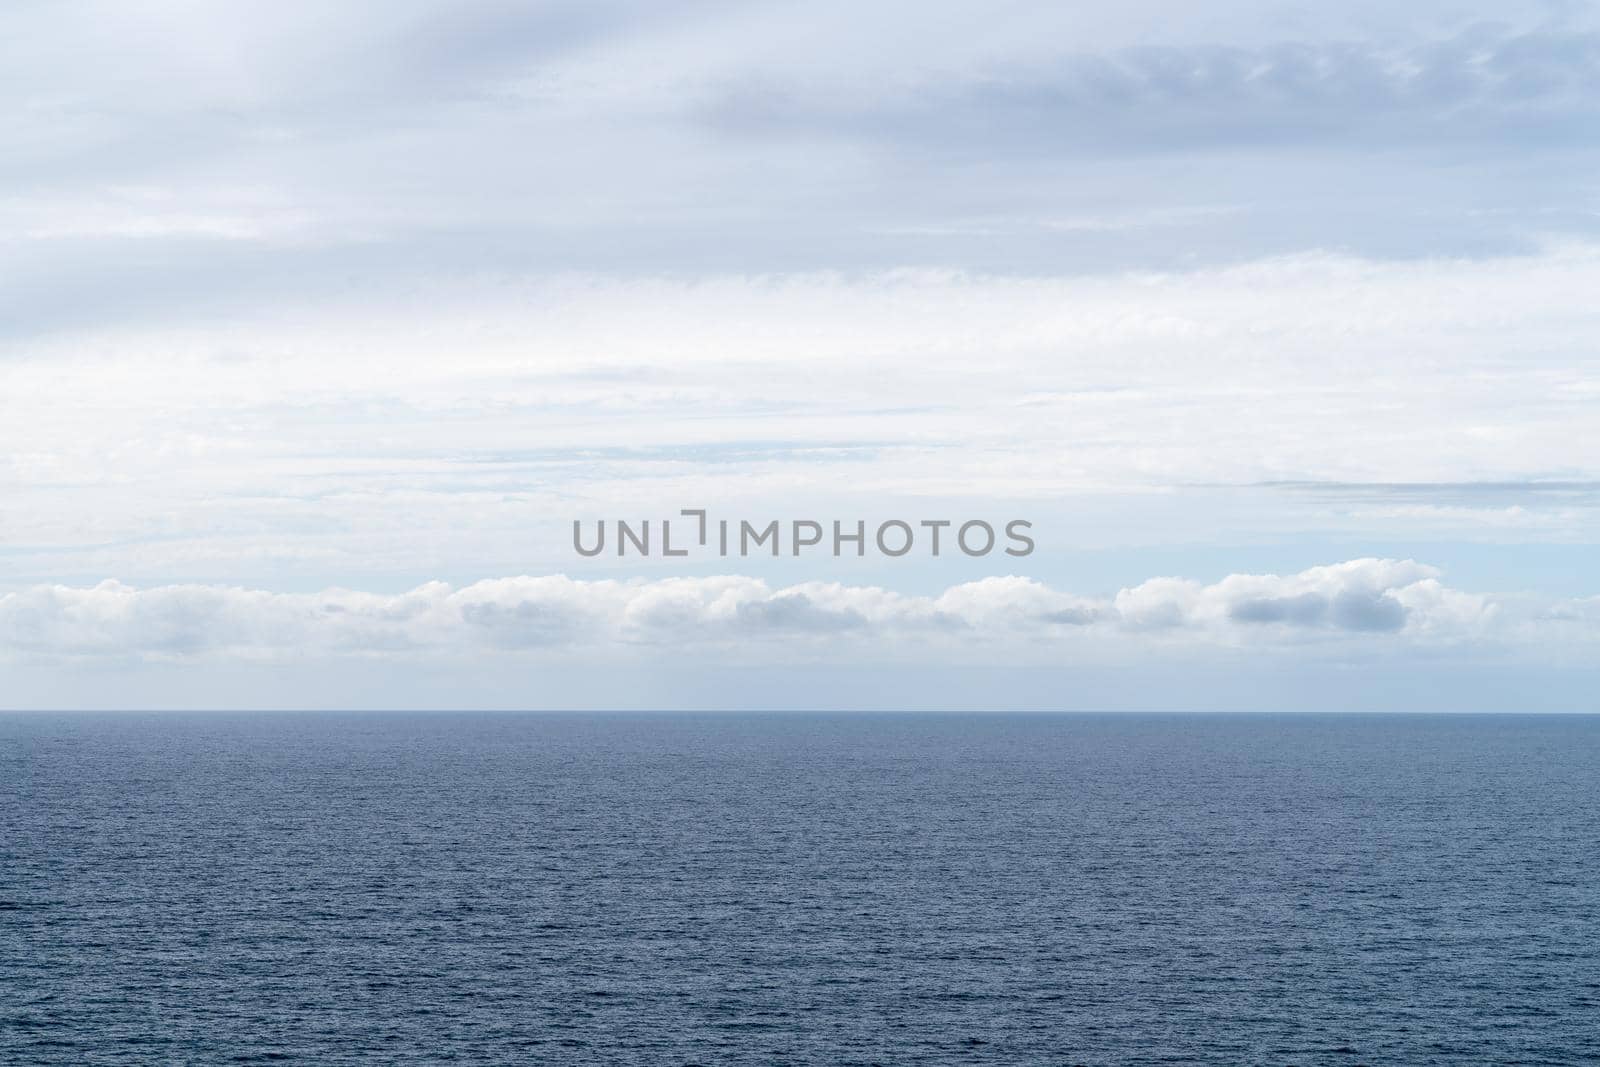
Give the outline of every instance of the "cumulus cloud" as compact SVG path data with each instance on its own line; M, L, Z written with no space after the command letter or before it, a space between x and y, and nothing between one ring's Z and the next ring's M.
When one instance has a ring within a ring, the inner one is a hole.
M1437 569L1409 561L1363 559L1309 569L1289 576L1236 574L1210 585L1177 578L1157 578L1119 593L1114 602L1122 624L1137 629L1203 629L1237 634L1255 629L1289 633L1444 633L1465 636L1477 632L1494 617L1495 607L1490 598L1451 590L1439 584Z
M937 595L907 595L876 587L813 582L775 588L760 579L737 576L586 582L559 575L485 580L458 588L436 581L393 596L334 589L315 594L281 594L241 588L189 585L138 589L110 580L91 587L39 586L0 596L0 653L10 656L175 658L442 654L581 650L613 658L642 649L691 654L735 647L773 658L844 653L859 658L964 646L1024 648L1031 657L1047 662L1055 650L1083 637L1131 642L1180 640L1268 648L1314 641L1459 642L1496 638L1500 607L1494 597L1449 589L1433 568L1409 561L1360 559L1288 575L1234 574L1212 583L1160 577L1100 599L1065 593L1023 576L993 577L954 586ZM1545 617L1594 621L1593 608L1576 601L1571 607L1546 606Z

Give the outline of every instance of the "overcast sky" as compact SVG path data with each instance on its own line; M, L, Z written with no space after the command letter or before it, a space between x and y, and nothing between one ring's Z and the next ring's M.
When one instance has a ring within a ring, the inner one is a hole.
M828 3L248 2L11 0L0 17L0 706L804 706L1600 709L1600 122L1600 16L1590 3ZM689 506L749 519L1029 518L1039 547L1028 558L582 560L570 549L572 519L657 518Z

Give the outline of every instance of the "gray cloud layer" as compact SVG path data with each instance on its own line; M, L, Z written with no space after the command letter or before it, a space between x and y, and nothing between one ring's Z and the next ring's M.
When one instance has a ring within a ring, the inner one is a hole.
M1135 5L1115 16L1047 4L1011 6L1002 21L967 4L888 4L869 13L842 5L422 2L319 5L10 4L0 16L0 295L0 338L183 312L223 313L340 290L368 292L472 272L706 273L935 265L1030 273L1221 262L1330 246L1376 256L1509 253L1551 236L1597 236L1593 186L1600 62L1595 25L1533 5L1416 6L1404 16L1371 4L1288 20L1270 5L1222 4L1197 21L1170 5Z
M1284 154L1318 148L1394 146L1457 153L1469 147L1499 155L1510 145L1568 152L1600 127L1600 34L1545 31L1519 33L1496 24L1480 24L1447 39L1400 45L1366 42L1285 42L1257 49L1225 46L1138 47L1097 54L1069 54L1035 69L983 71L953 85L946 78L885 95L816 100L800 93L758 86L724 95L710 113L730 129L851 134L881 149L908 143L943 156L1067 158L1116 152L1182 154L1211 149L1263 148Z

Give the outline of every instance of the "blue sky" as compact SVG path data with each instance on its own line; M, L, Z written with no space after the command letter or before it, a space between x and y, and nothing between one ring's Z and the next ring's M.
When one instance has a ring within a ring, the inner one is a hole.
M1595 709L1600 542L1600 20L1591 4L904 4L358 3L24 2L0 19L0 665L3 706L915 706ZM584 561L570 551L571 519L653 517L696 505L750 518L1027 517L1040 549L1028 559Z

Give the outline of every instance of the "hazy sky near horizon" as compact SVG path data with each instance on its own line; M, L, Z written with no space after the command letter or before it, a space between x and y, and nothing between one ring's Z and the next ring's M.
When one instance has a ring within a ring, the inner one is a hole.
M611 706L1446 707L1600 709L1600 184L1600 11L1590 3L1121 4L440 2L203 4L193 0L19 1L0 11L0 671L0 706L361 705ZM570 549L570 521L667 516L686 506L755 519L1030 518L1040 547L1030 558L580 560Z

